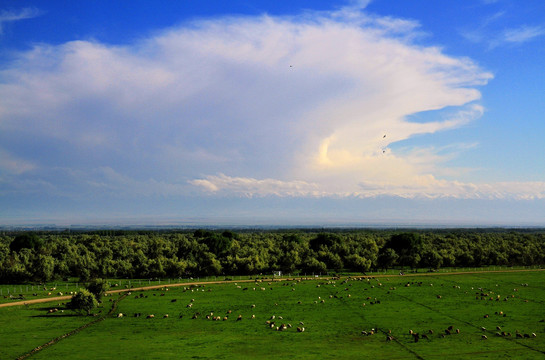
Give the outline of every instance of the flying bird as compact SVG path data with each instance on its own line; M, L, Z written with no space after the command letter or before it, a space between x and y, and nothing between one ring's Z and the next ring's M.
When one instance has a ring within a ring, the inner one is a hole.
M382 138L386 138L386 134L382 136L384 137Z

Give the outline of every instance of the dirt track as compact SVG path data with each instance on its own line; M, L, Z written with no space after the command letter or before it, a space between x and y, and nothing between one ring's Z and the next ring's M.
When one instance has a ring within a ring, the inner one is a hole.
M523 270L506 270L484 271L453 272L445 273L432 272L422 273L412 273L404 275L391 274L381 275L380 274L372 275L352 276L357 278L378 277L399 277L403 276L407 277L422 276L443 276L450 275L471 274L494 273L507 273L520 272L541 271L545 271L545 269L525 269ZM180 283L159 285L139 287L133 287L129 289L125 289L111 290L106 293L110 294L115 294L130 291L141 291L150 290L168 287L176 287L198 285L236 283L242 283L255 282L255 279L249 279L247 280L233 280L211 281L204 281L185 283ZM55 296L57 297L52 297L20 301L0 304L0 308L4 307L29 305L39 303L45 303L49 302L70 300L72 296ZM319 278L305 277L304 280L320 280L329 279L332 277L321 277ZM283 278L281 279L275 279L273 281L286 281L291 279ZM262 281L272 281L273 279L264 279ZM300 279L302 277L291 277L296 278Z

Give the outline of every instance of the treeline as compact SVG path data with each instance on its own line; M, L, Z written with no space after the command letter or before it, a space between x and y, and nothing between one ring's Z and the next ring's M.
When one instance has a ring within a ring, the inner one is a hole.
M545 231L504 231L497 230L467 230L390 231L386 230L302 231L216 231L204 230L173 232L158 232L48 233L25 232L0 235L0 283L10 283L34 281L39 282L78 276L83 282L93 278L171 278L192 276L269 274L276 270L286 273L364 272L372 270L407 267L415 268L472 267L491 265L545 265Z

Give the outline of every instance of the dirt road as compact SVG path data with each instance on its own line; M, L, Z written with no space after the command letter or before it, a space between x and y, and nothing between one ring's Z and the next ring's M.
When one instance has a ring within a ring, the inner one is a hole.
M541 271L545 271L545 269L523 269L519 270L506 270L484 271L453 272L445 273L434 272L420 273L412 273L404 275L390 274L383 275L383 274L372 275L352 276L354 278L358 278L377 277L381 278L386 277L394 277L435 276L443 276L452 275L471 274L494 273L509 273L518 272ZM138 287L133 287L129 289L123 289L111 290L106 293L110 294L114 294L131 291L143 291L171 287L192 286L214 284L239 283L246 283L255 282L255 279L249 279L247 280L233 280L211 281L204 281L185 283L180 283ZM0 304L0 308L12 306L22 306L40 303L56 302L70 300L72 296L60 296L36 299ZM274 279L274 281L287 281L295 278L309 280L324 280L331 279L331 277L322 277L318 278L308 277L292 277L292 278ZM263 281L273 281L273 279L263 279Z

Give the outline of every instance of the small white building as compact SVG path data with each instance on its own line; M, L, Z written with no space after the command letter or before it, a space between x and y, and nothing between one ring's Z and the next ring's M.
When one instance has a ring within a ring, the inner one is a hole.
M282 271L273 271L273 276L277 277L281 277L282 275Z

